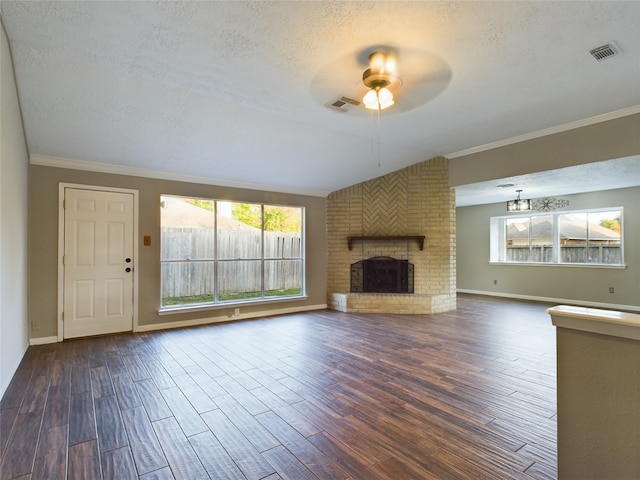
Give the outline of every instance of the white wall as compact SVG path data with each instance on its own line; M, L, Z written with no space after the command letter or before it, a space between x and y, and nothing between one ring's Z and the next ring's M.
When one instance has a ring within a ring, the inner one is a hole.
M489 219L493 216L503 216L507 213L505 203L463 207L457 208L457 287L459 291L520 298L528 298L606 308L640 310L640 187L556 197L569 200L570 205L561 211L624 206L623 228L626 269L548 265L544 266L532 265L503 265L489 264ZM609 293L609 287L614 287L614 294Z
M8 41L3 24L0 39L0 243L0 397L3 395L28 346L27 268L28 222L28 154L24 135Z

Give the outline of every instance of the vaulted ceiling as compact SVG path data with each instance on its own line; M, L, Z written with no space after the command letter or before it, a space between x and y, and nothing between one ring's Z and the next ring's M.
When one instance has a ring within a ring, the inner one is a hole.
M640 1L542 2L409 2L269 1L195 2L1 1L3 19L10 41L30 154L126 168L228 185L320 195L361 182L424 160L640 105ZM361 79L370 52L382 47L396 54L400 79L394 107L372 115L360 105L342 113L329 105L343 96L360 100L365 92ZM620 53L598 63L588 51L614 40Z

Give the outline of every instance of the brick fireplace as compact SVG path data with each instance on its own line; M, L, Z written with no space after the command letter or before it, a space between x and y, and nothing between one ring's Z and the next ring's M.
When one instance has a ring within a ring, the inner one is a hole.
M328 304L331 309L348 312L426 314L450 311L456 308L455 261L455 196L448 183L448 160L441 156L374 179L329 194L327 205L328 267ZM413 293L351 292L351 265L374 257L389 257L413 265ZM424 235L423 243L418 239Z

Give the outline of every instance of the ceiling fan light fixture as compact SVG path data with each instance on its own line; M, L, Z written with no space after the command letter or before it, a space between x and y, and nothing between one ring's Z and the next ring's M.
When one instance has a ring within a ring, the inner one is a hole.
M396 79L395 73L396 65L395 59L384 52L376 51L369 56L369 68L365 70L362 76L362 80L364 85L369 88L363 99L363 104L369 109L382 110L394 104L393 95L388 88Z
M363 99L363 103L365 108L369 109L378 110L382 110L389 107L394 104L393 95L387 88L371 88L365 95Z

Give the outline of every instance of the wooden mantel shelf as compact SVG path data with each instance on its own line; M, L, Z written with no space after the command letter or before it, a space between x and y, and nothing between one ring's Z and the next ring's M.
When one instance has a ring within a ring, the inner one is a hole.
M353 241L402 241L415 240L418 242L420 251L424 249L424 244L425 236L347 236L348 249L352 251L352 245Z

